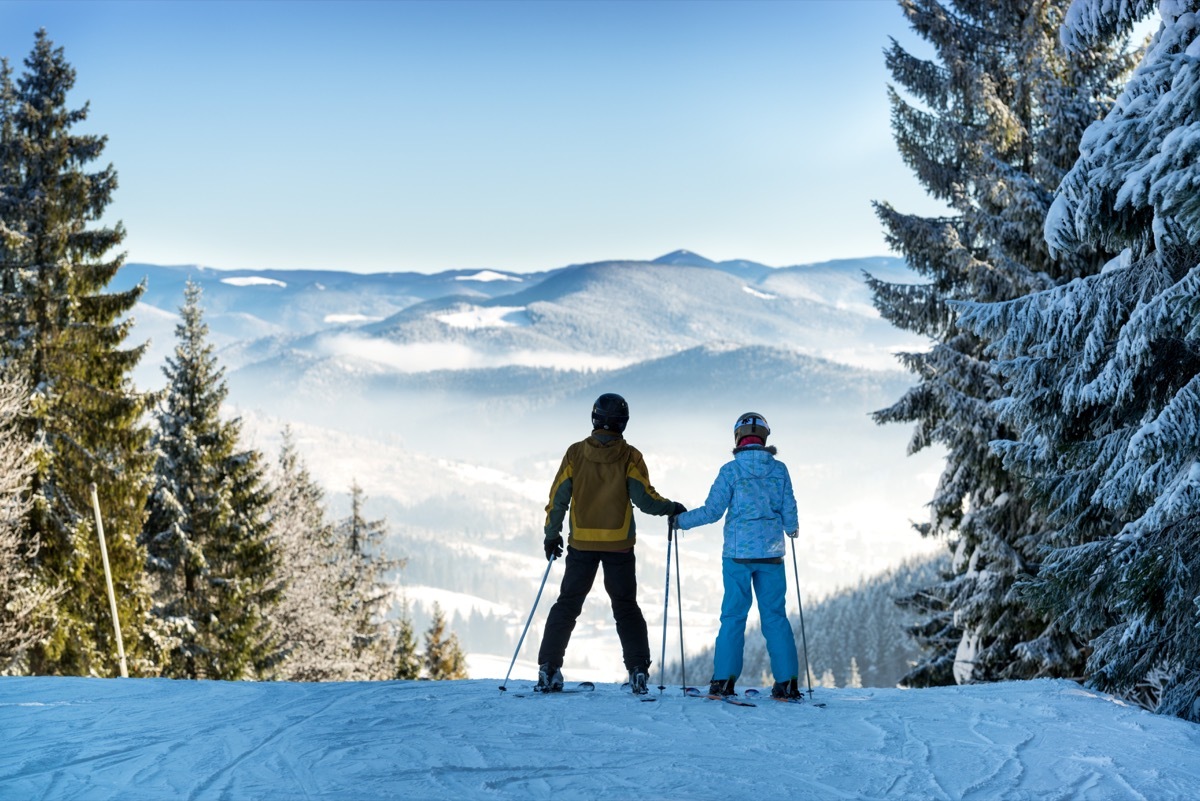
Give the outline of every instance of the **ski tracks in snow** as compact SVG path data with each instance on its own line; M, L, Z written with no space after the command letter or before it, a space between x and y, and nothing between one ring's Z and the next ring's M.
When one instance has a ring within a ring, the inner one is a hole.
M438 799L503 801L507 799L690 801L821 799L1122 799L1160 801L1191 799L1200 785L1200 726L1139 711L1070 682L1040 681L925 690L817 690L826 708L761 701L752 709L684 696L674 687L645 704L607 683L593 693L523 697L497 692L495 681L310 684L129 680L0 678L0 799L196 799Z

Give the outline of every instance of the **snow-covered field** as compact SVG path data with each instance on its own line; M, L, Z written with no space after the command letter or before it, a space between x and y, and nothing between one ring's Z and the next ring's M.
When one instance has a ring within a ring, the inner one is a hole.
M524 676L501 694L498 680L333 684L239 683L63 678L0 678L0 800L36 799L455 799L723 799L1144 799L1151 801L1195 798L1200 790L1200 726L1147 713L1065 681L1039 681L925 690L816 690L826 709L762 701L754 709L683 697L675 687L643 704L608 683L585 695L516 697L531 684Z

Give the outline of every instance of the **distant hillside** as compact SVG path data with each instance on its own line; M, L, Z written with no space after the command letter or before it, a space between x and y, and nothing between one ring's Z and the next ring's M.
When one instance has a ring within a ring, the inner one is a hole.
M170 353L185 283L200 284L210 337L231 370L278 360L331 363L326 372L337 373L336 361L365 372L421 372L439 369L485 369L509 364L558 369L611 369L709 344L769 346L879 370L893 368L892 351L924 347L921 341L888 326L874 311L862 276L865 270L894 281L915 279L899 259L884 257L777 268L740 260L717 263L685 250L650 261L615 261L573 265L539 273L517 274L490 270L367 274L327 271L223 271L201 266L159 266L134 263L123 266L112 284L119 291L143 282L146 290L135 313L134 340L149 338L152 346L134 378L152 388L160 380L159 367Z

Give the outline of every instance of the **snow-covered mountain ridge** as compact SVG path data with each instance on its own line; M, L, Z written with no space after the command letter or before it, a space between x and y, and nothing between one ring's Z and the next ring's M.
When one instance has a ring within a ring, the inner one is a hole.
M0 678L0 710L7 738L0 752L0 799L158 800L167 798L278 799L522 799L588 800L789 799L1136 799L1174 801L1193 798L1200 783L1200 726L1154 715L1066 681L1032 681L921 690L816 690L826 709L761 701L755 709L684 697L675 686L644 704L608 683L588 695L514 697L532 683L524 674L509 681L509 693L498 692L499 680L312 684L172 681L158 679Z
M575 265L538 273L516 274L485 270L433 274L405 273L356 274L327 271L223 271L197 266L124 265L112 285L120 291L145 281L138 332L153 339L150 355L139 376L150 382L171 345L170 317L182 302L183 285L190 280L202 286L204 307L214 343L228 349L223 358L233 369L292 352L335 362L355 359L403 370L472 368L504 361L532 366L588 368L628 364L718 340L785 347L851 364L879 369L892 368L891 351L920 344L892 329L875 314L861 274L865 270L890 280L914 279L901 260L882 257L778 268L742 261L715 263L685 250L650 261L614 261Z

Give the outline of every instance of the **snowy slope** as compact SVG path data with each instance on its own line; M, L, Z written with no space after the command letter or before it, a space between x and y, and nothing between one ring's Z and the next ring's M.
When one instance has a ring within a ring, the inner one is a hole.
M529 680L509 681L510 693L500 694L497 681L309 684L58 678L0 678L0 717L5 735L0 751L0 799L301 799L556 799L759 799L1191 799L1200 787L1200 726L1152 715L1064 681L1042 681L922 690L816 690L825 709L763 701L754 709L683 697L675 687L642 704L607 683L590 695L514 697Z

